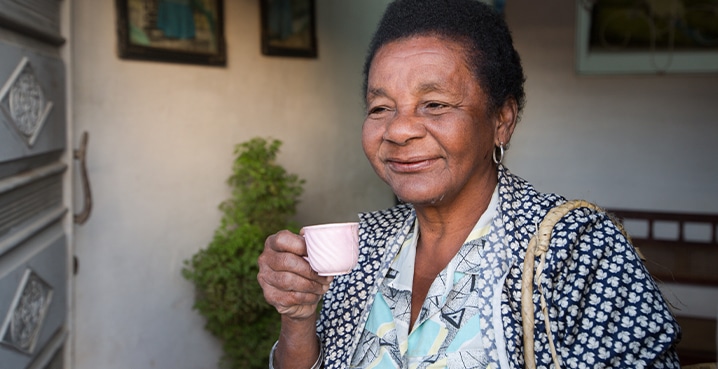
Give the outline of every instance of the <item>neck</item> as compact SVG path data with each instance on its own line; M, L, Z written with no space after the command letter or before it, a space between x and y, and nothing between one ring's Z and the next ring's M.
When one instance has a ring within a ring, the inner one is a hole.
M419 228L412 288L410 330L416 320L432 283L440 272L458 252L471 231L488 206L496 184L496 177L471 191L462 191L468 192L469 196L458 196L449 202L430 206L415 206L418 220Z
M487 209L497 182L496 177L491 177L478 188L472 191L463 191L463 194L445 203L426 205L415 205L420 230L419 247L422 251L434 256L445 255L442 259L453 257L461 246L481 216Z

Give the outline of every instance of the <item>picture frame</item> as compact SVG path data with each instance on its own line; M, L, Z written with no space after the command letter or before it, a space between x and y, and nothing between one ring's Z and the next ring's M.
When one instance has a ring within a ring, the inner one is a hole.
M718 72L718 0L707 0L698 4L679 2L674 3L675 8L656 8L654 3L637 0L625 1L620 3L597 0L576 0L577 17L575 38L576 60L576 70L578 74L629 74L712 73ZM613 42L609 37L609 30L614 31Z
M315 0L260 0L261 26L261 46L262 54L269 56L301 57L308 58L318 58L316 31Z
M223 0L115 0L117 13L118 54L121 59L179 63L218 66L226 66L226 43L224 33L224 23Z

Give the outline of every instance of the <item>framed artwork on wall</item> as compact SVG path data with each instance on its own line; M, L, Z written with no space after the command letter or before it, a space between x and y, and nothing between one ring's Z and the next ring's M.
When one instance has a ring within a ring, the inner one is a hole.
M582 74L613 74L714 73L718 72L718 0L681 0L659 1L631 0L577 0L576 57L577 71Z
M116 0L117 14L118 53L121 59L128 59L221 66L226 65L226 48L224 34L223 11L223 0Z
M261 24L261 42L262 54L270 56L282 56L316 58L317 54L315 7L315 0L260 0Z

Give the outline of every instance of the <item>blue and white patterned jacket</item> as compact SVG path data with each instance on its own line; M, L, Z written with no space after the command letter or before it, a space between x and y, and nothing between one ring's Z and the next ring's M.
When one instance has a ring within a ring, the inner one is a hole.
M551 330L562 368L679 368L675 347L680 335L679 328L658 289L633 248L606 214L580 207L563 217L555 227L541 283L549 308ZM521 321L521 276L525 252L530 239L548 210L566 200L554 194L540 194L527 182L499 166L499 207L484 249L478 288L481 292L480 321L484 347L492 368L524 368ZM400 205L387 210L360 214L360 248L359 263L350 274L336 277L325 296L317 331L325 351L324 368L348 368L368 316L375 295L394 257L410 231L416 216L411 205ZM535 344L537 368L553 368L543 318L536 303Z

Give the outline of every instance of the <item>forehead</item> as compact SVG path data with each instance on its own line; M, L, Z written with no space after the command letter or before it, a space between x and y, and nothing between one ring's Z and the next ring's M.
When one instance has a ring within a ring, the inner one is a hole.
M375 55L369 68L368 81L369 93L374 88L381 87L398 81L411 82L430 81L438 83L447 83L474 84L478 87L478 82L474 79L467 62L467 54L463 43L438 36L415 36L390 42L381 47Z
M432 54L438 57L448 58L460 60L466 66L468 66L467 59L468 54L463 43L442 36L424 35L417 35L392 41L380 47L377 51L371 62L370 69L375 67L378 62L382 62L387 58L405 58L425 54L429 55Z

